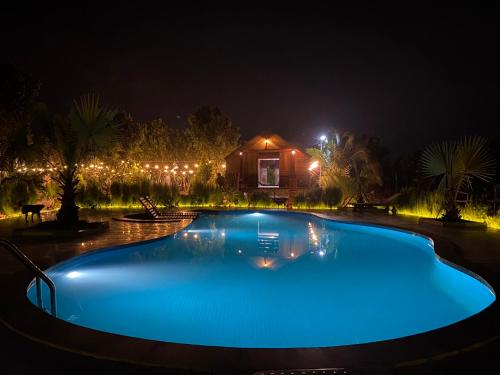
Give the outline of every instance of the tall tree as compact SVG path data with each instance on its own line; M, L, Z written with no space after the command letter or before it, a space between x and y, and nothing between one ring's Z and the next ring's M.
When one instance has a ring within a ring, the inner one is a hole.
M320 186L324 189L335 186L341 188L345 200L357 199L359 201L364 201L366 191L373 186L382 184L380 173L380 167L377 161L371 158L365 140L360 138L356 138L353 134L345 132L341 137L329 137L321 149L315 148L308 149L307 151L321 166L321 175Z
M131 116L127 116L124 125L123 149L127 158L137 161L146 160L159 160L171 162L177 158L177 151L174 147L174 143L175 131L169 127L165 121L160 118L149 122L141 123L134 120Z
M16 166L26 162L30 162L35 159L43 140L39 131L44 127L40 123L46 116L39 116L45 113L45 106L38 102L41 83L29 74L22 72L10 64L0 64L0 184L14 177L12 173Z
M74 226L78 221L78 208L75 201L79 180L77 176L80 165L111 146L119 137L120 126L115 120L116 112L100 105L99 98L93 95L86 95L74 101L68 117L56 120L51 137L51 141L57 153L59 167L57 173L53 178L60 186L60 196L61 206L57 214L57 220L67 227Z
M225 157L238 146L240 135L239 128L233 125L229 117L222 112L219 108L212 106L205 106L200 108L193 114L188 117L188 126L185 132L188 152L190 153L189 158L195 160L199 160L203 164L213 166L211 179L215 178L214 174L222 169Z

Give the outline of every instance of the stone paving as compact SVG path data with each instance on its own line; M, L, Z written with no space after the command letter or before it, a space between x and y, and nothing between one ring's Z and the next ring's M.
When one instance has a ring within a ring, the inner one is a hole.
M141 212L137 210L82 210L80 217L84 220L95 221L109 221L109 230L103 233L73 239L57 240L49 238L43 240L27 239L19 239L11 236L15 228L23 228L31 224L26 224L23 217L0 220L0 238L8 238L13 242L37 264L43 269L64 260L92 250L157 238L176 232L189 224L192 220L187 220L171 223L135 223L111 220L115 217L122 217L126 214ZM17 272L22 266L6 252L0 251L0 274ZM41 219L48 220L53 218L54 213L45 213Z

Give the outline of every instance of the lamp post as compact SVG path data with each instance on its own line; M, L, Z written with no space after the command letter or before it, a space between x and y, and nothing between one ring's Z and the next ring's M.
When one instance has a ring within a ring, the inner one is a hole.
M321 135L320 138L320 149L322 153L323 151L323 142L326 142L327 140L327 139L326 135ZM319 166L319 179L321 185L322 166L322 163L320 161Z
M320 138L320 150L323 151L323 141L324 143L327 139L326 135L321 135Z

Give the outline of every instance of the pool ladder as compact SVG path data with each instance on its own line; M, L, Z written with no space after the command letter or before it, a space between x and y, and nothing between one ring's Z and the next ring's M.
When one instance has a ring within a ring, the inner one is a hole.
M51 314L56 318L56 305L55 286L52 280L36 265L16 246L11 242L4 239L0 239L0 245L6 249L28 269L35 277L36 288L37 296L37 303L39 307L43 310L43 305L41 285L41 279L46 283L48 287L50 292Z

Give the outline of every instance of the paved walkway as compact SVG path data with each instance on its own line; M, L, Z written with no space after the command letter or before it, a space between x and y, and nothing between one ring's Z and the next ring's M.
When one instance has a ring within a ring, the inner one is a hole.
M22 239L11 238L13 231L18 228L23 228L29 225L25 223L24 218L13 218L0 220L0 238L9 238L38 265L43 269L69 258L73 257L92 250L162 237L175 232L189 224L192 220L184 220L180 222L168 223L136 223L111 220L115 217L122 217L126 214L141 212L140 210L82 210L80 216L82 220L97 221L109 221L109 230L103 233L73 239L55 240L50 238L46 240ZM22 267L16 260L2 251L0 255L0 275L16 272ZM46 213L41 219L48 220L53 218L54 213Z

